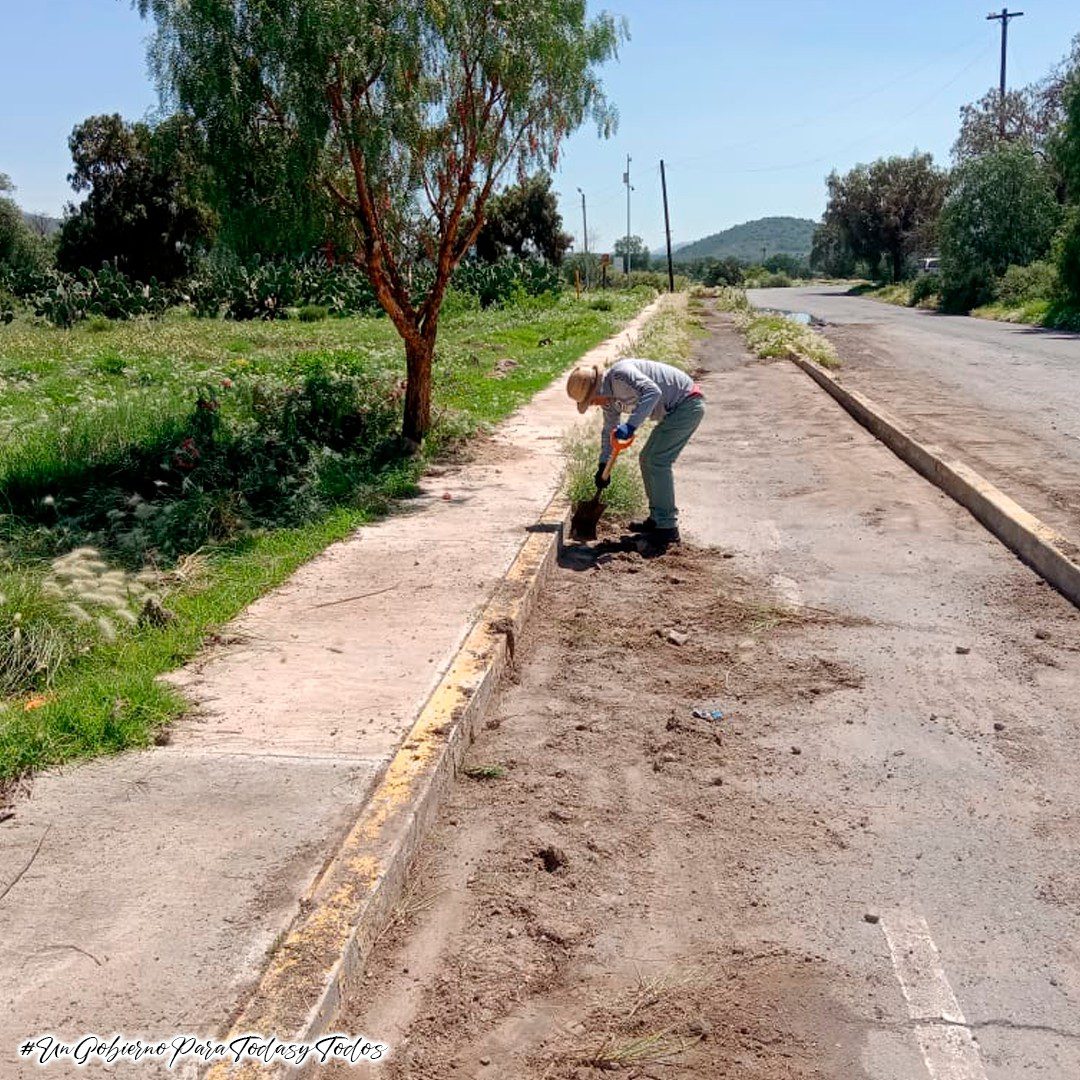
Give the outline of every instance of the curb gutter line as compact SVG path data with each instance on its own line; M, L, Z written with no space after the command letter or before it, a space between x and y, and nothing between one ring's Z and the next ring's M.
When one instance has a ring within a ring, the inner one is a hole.
M836 377L805 357L795 357L794 362L834 398L851 415L902 460L960 504L1024 562L1074 604L1080 607L1080 549L1018 504L964 463L948 458L940 447L919 442L902 428L899 420L859 393L844 388Z
M402 893L412 859L427 832L504 672L513 660L514 648L540 591L557 559L569 506L560 493L550 503L474 625L381 778L355 824L305 900L294 923L274 949L255 988L222 1042L253 1032L294 1041L313 1041L331 1031L347 989L363 972L369 954ZM219 1063L206 1071L207 1080L287 1075L299 1079L312 1071L248 1063L237 1067ZM378 1032L363 1034L377 1040Z

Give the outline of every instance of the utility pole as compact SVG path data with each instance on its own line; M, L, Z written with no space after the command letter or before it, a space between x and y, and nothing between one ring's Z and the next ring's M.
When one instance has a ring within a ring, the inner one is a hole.
M586 291L589 286L589 258L587 230L586 201L586 197L584 192L579 186L576 190L581 194L583 222L583 241L585 261L584 264L584 272Z
M634 190L630 182L630 171L631 157L628 153L627 158L626 170L624 174L623 181L626 186L627 206L626 249L624 255L624 272L628 278L631 264L630 251L631 221L631 192Z
M669 283L669 292L675 292L669 212L664 161L661 159L660 164L665 222L667 256Z
M987 21L1000 21L1001 25L1000 97L999 102L999 130L1000 138L1004 141L1006 134L1006 109L1007 75L1008 27L1011 20L1023 16L1025 12L1010 12L1006 6L999 14L991 14L987 16Z

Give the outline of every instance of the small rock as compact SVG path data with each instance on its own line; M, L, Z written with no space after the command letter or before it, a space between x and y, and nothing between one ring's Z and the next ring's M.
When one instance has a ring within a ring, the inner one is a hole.
M1002 722L998 721L1000 722L995 722L993 726L995 731L1000 732L1005 730L1006 725Z
M445 491L442 495L442 501L452 501L453 496L449 491Z
M724 781L722 776L715 776L711 782L713 786L723 786Z
M961 645L957 645L955 650L957 655L968 655L971 651L970 647Z
M802 752L800 747L796 746L791 746L791 753L796 756L801 755Z
M537 857L541 859L545 870L549 873L553 873L567 864L567 856L563 850L554 846L550 846L543 849L537 853Z
M667 630L666 636L666 640L670 643L676 646L682 646L686 644L689 639L689 634L675 629Z
M868 912L864 914L864 921L870 924L878 924L880 921L880 916L877 914Z
M1043 629L1039 629L1035 631L1035 638L1039 640L1044 641L1049 640L1051 636L1049 632Z
M490 1065L491 1061L490 1057L484 1056L479 1059L479 1064L486 1067L486 1066Z

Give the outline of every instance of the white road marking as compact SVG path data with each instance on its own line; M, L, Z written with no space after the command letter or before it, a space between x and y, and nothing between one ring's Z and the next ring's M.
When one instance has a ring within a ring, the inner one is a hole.
M910 913L898 912L881 918L881 925L889 947L895 972L908 1005L910 1016L916 1023L915 1033L931 1080L988 1080L977 1045L946 976L939 954L925 919Z

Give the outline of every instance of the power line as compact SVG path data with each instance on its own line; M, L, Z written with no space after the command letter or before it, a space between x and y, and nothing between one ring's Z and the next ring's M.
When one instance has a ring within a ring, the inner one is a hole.
M764 173L787 171L832 160L851 149L879 136L885 134L919 113L959 80L971 69L984 59L989 49L985 48L946 83L935 90L912 109L887 126L862 135L850 142L825 154L809 159L777 165L738 169L716 170L717 175L759 174Z
M768 134L751 139L719 146L708 155L698 155L667 162L669 167L708 160L716 160L714 155L767 144L790 130L803 129L812 124L818 124L823 120L843 113L855 106L861 105L890 90L898 84L912 81L925 70L968 51L974 45L979 44L979 50L973 62L962 70L961 75L986 55L987 49L977 37L968 41L962 46L906 72L868 92L845 98L834 106L819 111L787 124L771 128Z

